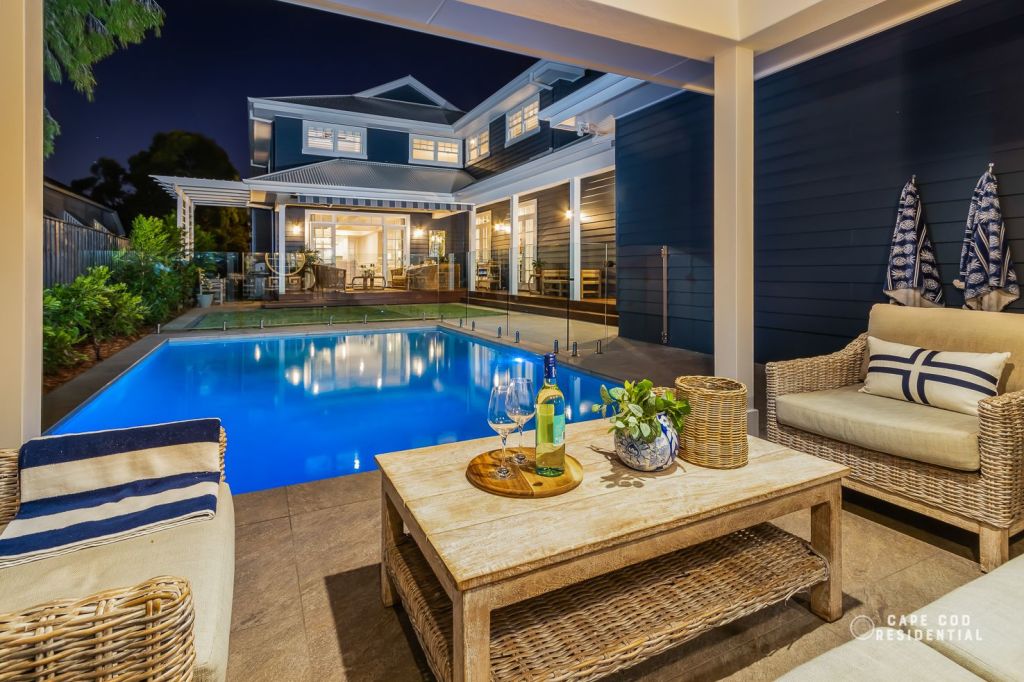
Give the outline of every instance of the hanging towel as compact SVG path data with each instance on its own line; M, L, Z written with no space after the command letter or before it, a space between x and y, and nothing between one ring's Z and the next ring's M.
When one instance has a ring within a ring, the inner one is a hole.
M928 234L927 227L923 222L919 196L914 178L910 179L902 190L896 222L892 238L884 292L892 302L908 306L925 307L944 307L942 284L932 243Z
M960 262L960 278L953 282L955 286L964 290L965 308L989 311L1000 311L1018 298L1020 294L1009 245L1005 243L1005 230L998 195L997 181L990 164L988 171L981 176L974 190L969 210Z

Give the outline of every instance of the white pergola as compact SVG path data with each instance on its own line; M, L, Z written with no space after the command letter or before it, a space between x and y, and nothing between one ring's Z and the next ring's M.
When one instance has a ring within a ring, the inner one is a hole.
M648 0L577 0L572 3L528 0L284 0L298 4L631 77L714 95L714 348L716 373L753 385L753 88L755 79L789 67L950 4L957 0ZM4 116L0 117L0 225L6 246L0 253L0 316L7 332L0 336L0 384L5 388L9 406L0 413L0 447L17 447L40 432L42 233L43 10L38 0L6 0L0 3L0 86L5 95ZM192 207L215 199L196 186L188 201Z
M191 256L194 252L195 236L194 211L196 206L234 207L245 208L250 206L250 187L241 181L201 179L173 176L152 175L153 179L177 201L177 225L181 233L185 256Z

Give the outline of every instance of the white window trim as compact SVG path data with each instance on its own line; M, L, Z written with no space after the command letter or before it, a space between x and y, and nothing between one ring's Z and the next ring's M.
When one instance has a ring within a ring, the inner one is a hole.
M466 138L465 153L466 164L474 164L490 156L491 144L489 136L490 125L485 126ZM486 134L488 138L487 152L483 154L478 154L478 156L470 160L469 151L469 143L470 139L477 138L477 147L479 150L479 138Z
M325 123L312 120L303 120L302 131L302 153L310 155L363 159L367 159L367 129L362 127L338 124ZM311 148L307 146L308 136L309 127L332 129L332 150ZM360 144L361 152L337 151L337 139L339 130L358 134L360 138Z
M458 138L452 138L410 133L408 145L408 160L409 164L461 168L463 164L464 153L462 141ZM413 143L414 139L431 141L435 143L434 150L435 160L413 159ZM454 143L456 148L456 152L458 157L456 162L448 162L437 160L437 142Z
M506 146L516 143L537 133L541 130L541 122L539 118L539 93L538 93L521 102L505 113L505 142ZM515 137L510 137L509 121L512 115L518 112L523 112L527 107L535 102L538 107L538 125L531 130L526 130L521 134Z

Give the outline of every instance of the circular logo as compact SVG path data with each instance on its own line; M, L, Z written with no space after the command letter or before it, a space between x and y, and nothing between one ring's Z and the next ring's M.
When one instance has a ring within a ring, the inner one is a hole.
M875 627L873 619L866 615L858 615L851 620L850 625L850 631L854 638L861 640L869 639Z

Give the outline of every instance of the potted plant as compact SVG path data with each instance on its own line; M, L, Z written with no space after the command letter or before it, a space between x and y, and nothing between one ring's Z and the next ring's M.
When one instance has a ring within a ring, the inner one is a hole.
M196 295L197 303L200 308L207 308L212 305L213 297L213 293L206 291L207 287L207 281L208 277L206 272L201 267L198 271L198 291Z
M543 260L538 259L533 261L532 265L534 273L538 276L542 274L543 269L546 264Z
M606 416L610 408L610 432L614 432L615 451L620 460L629 467L643 471L660 471L671 465L678 449L679 433L682 429L685 417L690 411L688 401L677 399L672 391L655 392L653 384L649 379L634 382L625 381L622 387L607 388L601 385L601 404L593 405L592 410Z

